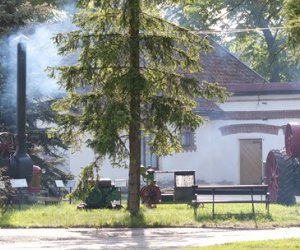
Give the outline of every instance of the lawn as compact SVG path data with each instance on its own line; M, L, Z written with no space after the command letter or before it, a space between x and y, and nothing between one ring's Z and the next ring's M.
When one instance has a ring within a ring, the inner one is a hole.
M41 204L31 205L24 205L20 208L17 207L11 208L4 214L0 216L0 227L220 227L251 228L268 228L277 227L300 226L300 204L292 206L284 206L275 204L271 204L270 209L270 215L266 214L264 205L260 204L255 204L255 216L251 212L251 205L247 204L218 204L216 207L216 214L215 218L212 217L211 206L207 205L203 208L199 208L197 217L194 218L193 209L184 204L159 204L157 208L151 209L141 206L141 212L139 216L132 219L126 209L114 210L107 209L79 210L75 204L62 203L57 205L45 205Z
M184 248L181 250L233 250L231 249L240 250L292 250L299 250L300 248L300 239L286 239L282 240L275 240L261 241L241 242L224 244L220 245L203 247Z

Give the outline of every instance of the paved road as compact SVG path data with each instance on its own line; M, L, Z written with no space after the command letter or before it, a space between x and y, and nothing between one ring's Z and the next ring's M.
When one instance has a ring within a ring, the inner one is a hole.
M237 241L260 240L284 238L300 238L300 228L283 228L263 230L243 230L191 228L166 228L144 229L84 229L79 228L77 229L0 229L0 249L6 250L15 249L62 249L66 250L95 249L102 249L109 250L114 249L118 250L125 249L178 249L188 246L200 246L218 244Z

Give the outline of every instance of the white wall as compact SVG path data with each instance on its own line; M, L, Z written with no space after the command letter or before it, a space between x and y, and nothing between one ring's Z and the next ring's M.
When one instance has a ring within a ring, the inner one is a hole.
M81 150L74 153L69 153L69 160L70 168L71 172L75 175L76 179L79 175L82 169L83 168L91 163L95 160L95 156L94 155L93 150L92 150L84 145L81 148ZM112 180L119 179L128 179L128 173L127 169L122 168L112 167L109 163L108 159L105 159L102 166L100 168L100 177L107 178L111 178Z
M280 126L285 125L290 122L296 122L300 123L300 118L298 119L282 119L264 120L260 119L254 120L215 120L209 121L198 129L195 133L197 149L195 152L186 152L166 157L160 158L159 162L160 170L195 170L197 182L203 181L209 183L220 183L225 182L239 184L240 172L240 165L239 160L240 154L240 148L239 139L262 139L262 160L265 161L269 151L273 149L282 149L284 146L284 135L281 129L277 135L258 133L246 133L234 134L222 136L220 131L220 127L228 125L238 124L257 123ZM282 96L276 95L271 96L239 97L231 97L229 101L219 106L225 111L253 111L288 110L299 109L300 105L300 96L288 96L288 100L284 100ZM76 175L78 175L80 168L86 165L94 159L92 151L83 147L81 153L77 153L70 155L70 161L71 171ZM100 173L102 177L107 177L113 179L128 179L128 172L126 169L112 168L107 160L104 165ZM172 179L173 175L159 175L160 180L167 179Z

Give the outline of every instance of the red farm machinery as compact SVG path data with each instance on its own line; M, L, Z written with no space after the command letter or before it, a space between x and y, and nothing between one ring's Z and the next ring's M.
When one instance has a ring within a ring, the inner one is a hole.
M285 146L283 150L271 150L268 154L266 161L265 168L265 176L264 181L269 187L270 198L270 202L277 203L285 205L292 205L296 203L296 199L295 196L300 194L300 124L288 123L285 128Z

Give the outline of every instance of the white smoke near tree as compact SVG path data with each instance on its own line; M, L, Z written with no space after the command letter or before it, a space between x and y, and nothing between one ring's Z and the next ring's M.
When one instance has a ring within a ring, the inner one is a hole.
M6 54L5 61L1 62L8 71L5 88L5 92L10 96L12 96L16 89L17 73L16 75L17 55L17 44L21 41L26 43L27 53L27 98L29 99L44 97L55 97L64 93L64 90L60 88L55 79L49 78L47 72L45 71L47 67L51 67L65 64L62 56L58 55L58 51L57 48L53 42L53 37L57 34L63 32L68 32L77 28L72 23L72 15L74 11L74 7L68 7L59 12L59 20L55 20L50 22L32 25L21 29L8 37L5 43ZM10 100L3 97L2 101L15 103L15 100Z

